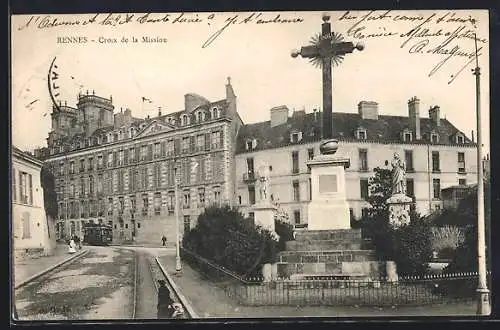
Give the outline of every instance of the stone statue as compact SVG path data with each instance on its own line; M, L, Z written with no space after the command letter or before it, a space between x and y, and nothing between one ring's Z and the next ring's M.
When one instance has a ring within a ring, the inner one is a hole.
M270 202L270 195L269 191L270 179L269 168L268 164L262 163L258 170L259 182L259 187L260 199L262 203Z
M398 153L394 153L394 157L391 162L392 168L392 195L401 194L406 195L406 165L404 161L400 158Z

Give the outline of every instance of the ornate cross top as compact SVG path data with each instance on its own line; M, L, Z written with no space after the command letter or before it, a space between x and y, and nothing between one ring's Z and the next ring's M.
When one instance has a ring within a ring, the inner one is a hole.
M311 38L310 45L302 47L300 51L296 50L292 51L291 56L295 58L299 55L304 58L310 58L311 63L322 68L323 88L323 139L329 139L333 138L332 125L332 61L337 65L340 64L346 54L351 53L356 49L360 51L365 47L360 43L355 45L351 42L344 42L341 34L332 32L331 30L330 17L328 14L323 14L322 33Z

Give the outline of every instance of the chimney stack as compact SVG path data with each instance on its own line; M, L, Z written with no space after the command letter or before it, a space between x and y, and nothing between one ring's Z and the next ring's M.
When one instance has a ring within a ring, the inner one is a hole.
M158 117L161 117L162 113L161 111L161 107L158 107Z
M280 106L274 107L270 110L271 114L271 127L273 127L281 125L287 123L288 119L289 109L284 105Z
M440 126L440 107L436 105L434 106L432 106L429 110L429 117L433 123L437 126Z
M415 96L408 101L408 109L410 126L413 131L415 140L420 140L421 138L420 122L419 109L420 100Z
M378 120L378 103L373 101L362 101L358 103L358 112L362 119L377 120Z

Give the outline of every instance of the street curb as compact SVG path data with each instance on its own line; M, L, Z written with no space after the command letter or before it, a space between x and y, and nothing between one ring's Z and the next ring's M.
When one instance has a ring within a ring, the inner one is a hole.
M15 286L15 290L16 290L24 286L30 282L40 277L57 268L78 258L83 256L89 252L89 250L83 250L74 255L73 255L54 265L40 272L33 275Z
M155 259L162 272L165 276L176 293L179 298L179 299L186 309L192 318L199 318L197 314L180 289L175 283L169 273L168 273L160 262L157 256Z

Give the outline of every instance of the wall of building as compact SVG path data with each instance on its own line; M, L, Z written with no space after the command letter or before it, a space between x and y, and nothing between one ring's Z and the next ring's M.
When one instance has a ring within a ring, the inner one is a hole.
M373 168L378 167L385 167L385 160L390 163L396 151L404 160L406 150L411 150L413 154L413 163L414 171L408 171L407 178L414 180L414 188L417 210L422 214L426 214L443 204L441 200L433 198L433 179L439 179L441 189L458 184L460 179L466 179L467 184L476 182L476 148L450 145L391 144L381 144L355 141L357 142L340 142L336 156L350 158L351 164L346 171L347 198L355 217L361 217L363 208L370 206L361 196L360 179L368 179L374 175ZM314 154L319 155L319 142L307 144L298 144L282 148L237 154L236 159L236 168L238 184L238 203L241 196L241 202L240 206L245 213L250 212L248 187L253 184L242 180L247 172L247 158L253 158L255 170L263 160L271 167L271 190L274 200L278 200L283 209L293 218L294 211L300 211L301 222L307 222L307 207L309 199L309 175L306 163L309 156L308 149L314 149ZM439 151L440 165L440 172L432 172L432 151ZM299 151L299 170L297 174L292 174L292 151ZM463 152L465 157L465 174L458 173L458 152ZM367 170L362 170L359 149L365 149L367 153ZM294 201L293 181L298 181L300 190L300 201Z
M43 249L49 253L54 246L55 242L54 228L50 224L45 213L43 190L41 186L40 175L41 167L18 157L17 158L14 152L12 164L13 177L12 186L12 230L14 249L18 250L29 249ZM19 172L24 172L31 176L32 183L30 190L28 178L27 181L27 194L26 198L21 198Z

